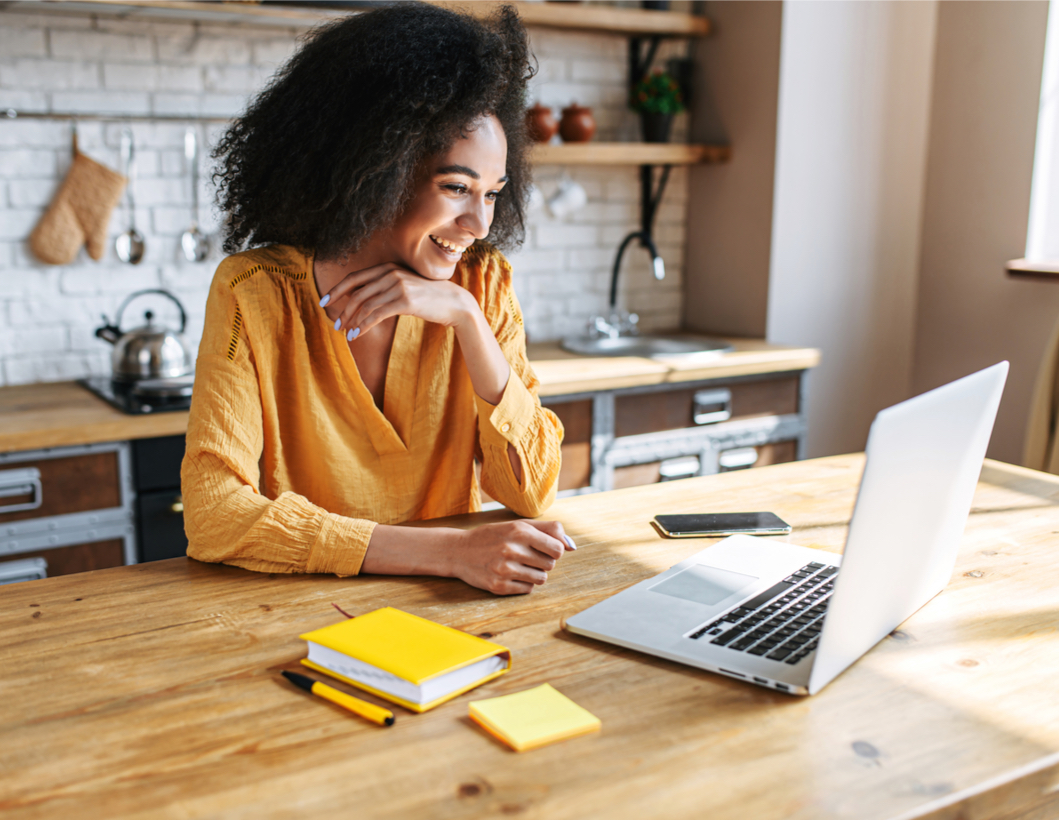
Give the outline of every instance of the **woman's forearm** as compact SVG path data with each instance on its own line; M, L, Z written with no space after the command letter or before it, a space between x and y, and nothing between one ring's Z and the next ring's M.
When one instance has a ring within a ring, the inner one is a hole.
M359 572L369 574L451 576L451 557L463 531L451 528L420 528L391 526L379 524L374 529Z
M510 375L510 366L485 317L472 301L473 307L467 311L467 319L456 327L456 335L476 393L487 402L494 405L500 404ZM516 449L508 444L508 457L517 482L522 482L522 464Z
M481 398L493 405L499 404L510 375L510 366L490 326L473 298L468 293L467 298L469 304L462 321L455 326L456 336L475 391Z

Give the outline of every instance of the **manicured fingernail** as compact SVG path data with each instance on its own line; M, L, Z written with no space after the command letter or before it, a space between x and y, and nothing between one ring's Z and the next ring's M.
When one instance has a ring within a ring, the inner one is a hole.
M342 323L341 318L335 320L334 326L334 330L337 331L341 329L341 327Z
M564 534L563 538L571 550L575 550L578 549L570 537Z
M329 303L330 299L330 294L326 294L320 301L319 304L320 307L325 307Z
M350 339L356 339L360 334L360 329L359 327L352 330Z
M356 337L357 333L351 329L346 334L347 341L351 341Z

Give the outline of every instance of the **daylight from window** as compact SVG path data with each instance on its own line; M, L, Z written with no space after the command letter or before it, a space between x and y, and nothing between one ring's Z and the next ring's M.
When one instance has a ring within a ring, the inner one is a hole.
M1042 82L1030 210L1026 257L1031 262L1059 262L1059 0L1050 0L1048 25Z

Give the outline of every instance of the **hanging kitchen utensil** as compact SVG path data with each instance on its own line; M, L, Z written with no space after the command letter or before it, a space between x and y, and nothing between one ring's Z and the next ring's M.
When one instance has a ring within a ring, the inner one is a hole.
M131 294L120 306L114 324L110 324L104 316L105 324L94 332L96 336L114 345L112 353L112 377L115 382L133 382L144 379L161 380L172 380L193 374L194 366L191 349L183 336L187 322L187 316L183 306L177 298L167 291L159 289L148 289ZM173 301L180 311L181 322L180 331L175 331L153 324L154 315L150 310L145 312L146 325L127 331L121 331L121 322L124 310L132 300L146 294L156 294L164 296Z
M124 128L121 134L121 151L123 167L123 172L128 179L126 190L129 224L128 230L117 237L115 241L115 252L120 261L135 265L139 264L143 259L145 252L145 241L143 236L135 227L135 205L132 191L135 177L135 168L133 142L133 136L130 128Z
M199 229L198 225L199 215L198 190L198 159L197 138L194 128L188 128L185 135L185 155L189 168L191 184L192 220L190 228L181 235L181 245L185 258L190 262L203 262L209 254L209 240Z

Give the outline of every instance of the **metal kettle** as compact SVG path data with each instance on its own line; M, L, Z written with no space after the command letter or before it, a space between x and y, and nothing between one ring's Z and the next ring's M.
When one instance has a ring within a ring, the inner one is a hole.
M118 382L133 382L144 379L158 379L177 378L194 373L194 364L191 351L183 335L186 329L187 319L185 308L174 295L163 289L149 289L136 292L126 298L119 308L113 325L103 316L104 325L95 331L96 336L112 344L112 379ZM128 331L121 331L121 323L124 310L133 299L149 294L157 294L167 297L175 303L180 311L181 325L178 332L154 324L152 311L145 311L146 324Z

